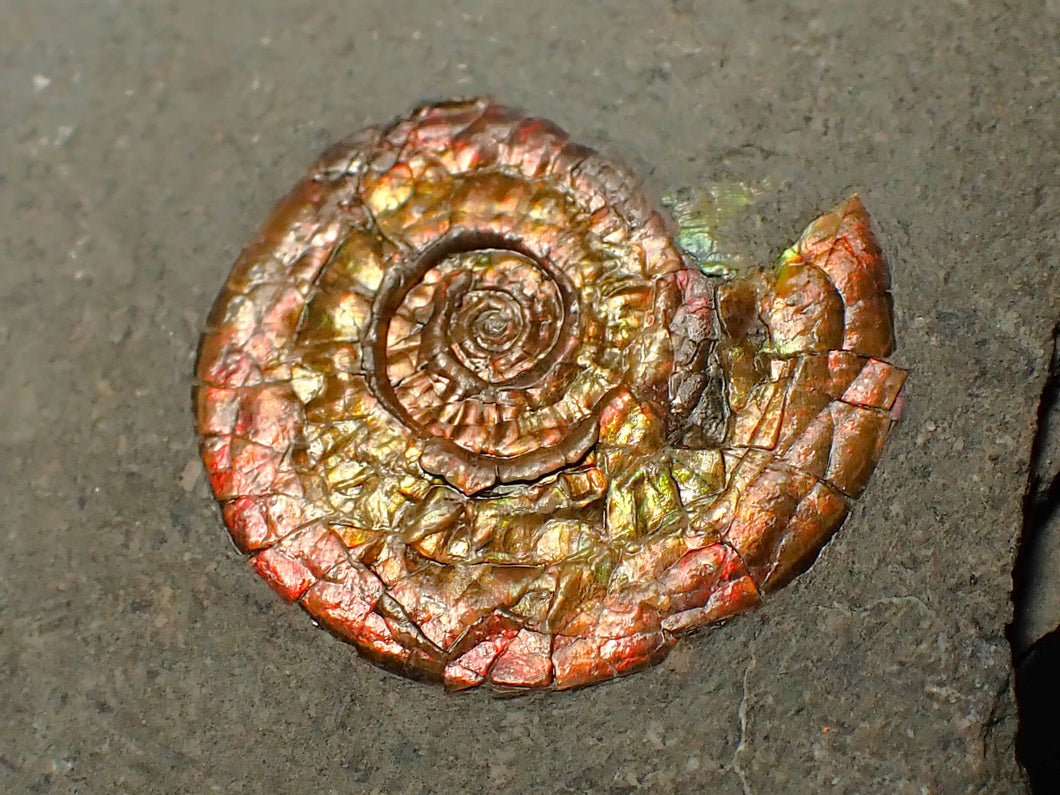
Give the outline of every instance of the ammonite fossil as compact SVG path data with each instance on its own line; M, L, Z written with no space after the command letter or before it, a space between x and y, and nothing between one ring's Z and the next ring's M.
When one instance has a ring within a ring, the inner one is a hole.
M625 673L661 658L685 630L720 622L750 608L808 566L845 517L876 464L906 372L882 360L894 349L888 272L860 201L854 197L815 221L775 267L736 279L707 275L675 243L669 223L640 195L634 177L550 124L479 99L427 105L386 127L368 129L330 149L271 214L258 238L242 253L212 311L199 353L196 395L203 459L232 536L270 586L369 657L407 674L442 680L448 687L569 688Z

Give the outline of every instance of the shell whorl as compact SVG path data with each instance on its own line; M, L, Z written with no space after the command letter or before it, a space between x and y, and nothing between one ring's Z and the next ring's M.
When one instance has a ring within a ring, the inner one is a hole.
M204 461L233 537L273 587L373 658L404 671L443 679L449 686L570 687L631 670L663 655L680 631L734 616L805 568L838 526L875 465L905 373L882 360L893 349L887 271L857 198L818 220L774 270L729 283L710 279L685 263L664 220L640 194L633 176L551 125L480 99L426 105L385 128L370 128L328 150L270 217L260 235L242 254L212 311L200 351L196 396Z

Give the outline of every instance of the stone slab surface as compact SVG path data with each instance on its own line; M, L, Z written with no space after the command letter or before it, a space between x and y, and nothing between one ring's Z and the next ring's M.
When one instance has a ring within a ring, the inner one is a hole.
M0 407L0 540L0 790L7 792L487 792L1011 792L1023 784L1013 753L1014 720L1005 629L1029 448L1053 324L1060 313L1056 2L614 2L307 2L295 0L73 3L8 0L0 33ZM190 414L191 370L199 329L231 263L269 209L327 143L366 123L387 120L425 98L481 93L554 119L574 135L630 160L654 191L727 180L769 181L773 188L737 225L738 246L767 262L812 218L855 190L863 195L893 269L899 364L911 368L904 417L864 499L813 569L755 613L683 642L662 666L606 686L510 701L479 693L454 695L378 671L269 592L231 547L202 478Z

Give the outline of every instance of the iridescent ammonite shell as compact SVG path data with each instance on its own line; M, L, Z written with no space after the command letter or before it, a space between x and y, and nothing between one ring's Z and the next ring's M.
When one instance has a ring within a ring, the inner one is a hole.
M424 106L384 128L366 130L330 149L274 211L235 266L210 315L199 356L196 395L203 459L233 538L268 584L366 655L408 675L436 678L450 687L568 688L623 674L662 657L681 632L725 620L755 605L808 566L841 523L877 462L905 372L882 360L894 349L888 274L861 203L854 197L814 222L776 267L737 279L709 278L677 247L666 222L639 193L635 178L552 125L479 99Z

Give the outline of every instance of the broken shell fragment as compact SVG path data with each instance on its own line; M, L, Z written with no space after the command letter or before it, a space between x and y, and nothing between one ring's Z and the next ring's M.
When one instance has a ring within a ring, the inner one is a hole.
M683 631L727 620L806 569L843 520L878 461L906 372L884 361L894 348L888 273L860 200L851 198L813 223L775 268L742 278L704 275L677 246L669 223L638 193L632 175L544 122L478 99L427 105L383 128L370 128L331 148L278 206L236 264L210 315L199 353L195 394L203 460L234 541L273 588L369 657L403 673L440 680L449 687L570 688L630 672L663 657Z

